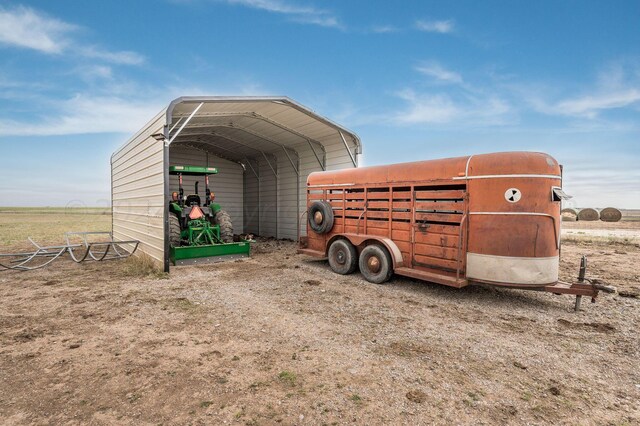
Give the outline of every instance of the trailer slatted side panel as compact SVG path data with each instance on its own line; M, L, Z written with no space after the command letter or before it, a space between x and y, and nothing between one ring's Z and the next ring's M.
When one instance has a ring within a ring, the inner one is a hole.
M145 253L161 264L164 262L164 162L163 143L156 140L150 135L162 132L165 121L165 112L162 111L120 149L114 153L111 159L113 234L115 240L139 240L141 243L136 253Z
M215 202L221 205L222 209L228 212L231 218L235 233L242 233L244 229L243 204L243 169L241 165L198 149L177 143L171 145L169 159L170 165L190 165L208 167L216 167L219 173L210 177L210 189L215 195ZM205 194L204 177L185 176L183 178L183 184L185 195L194 193L194 183L199 180L198 192L203 200ZM177 191L178 185L178 176L170 176L170 185L171 191Z
M329 187L308 190L309 200L325 200L329 202L334 212L335 222L333 233L348 233L391 238L412 268L432 272L451 275L464 271L464 261L461 255L464 245L462 234L462 227L467 209L466 202L466 186L455 184L435 184L431 186L416 186L410 185L363 187L347 187L341 188Z

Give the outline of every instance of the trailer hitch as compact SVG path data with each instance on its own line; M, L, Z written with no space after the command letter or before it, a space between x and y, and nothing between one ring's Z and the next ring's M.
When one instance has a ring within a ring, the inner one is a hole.
M615 293L616 291L615 287L607 285L597 279L592 279L586 278L587 260L587 256L582 256L579 273L577 278L577 282L570 283L559 281L552 285L545 286L543 291L547 291L557 295L564 294L571 295L575 295L576 299L574 307L574 311L580 311L582 296L590 296L592 303L595 303L597 295L601 291L608 293Z

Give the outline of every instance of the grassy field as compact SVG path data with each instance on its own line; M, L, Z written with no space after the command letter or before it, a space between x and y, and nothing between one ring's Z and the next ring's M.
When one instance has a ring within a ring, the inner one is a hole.
M52 208L48 207L38 208L29 208L1 207L0 212L0 246L20 246L26 244L26 237L33 237L38 243L49 244L63 243L64 232L95 231L111 231L111 217L110 210L103 208Z

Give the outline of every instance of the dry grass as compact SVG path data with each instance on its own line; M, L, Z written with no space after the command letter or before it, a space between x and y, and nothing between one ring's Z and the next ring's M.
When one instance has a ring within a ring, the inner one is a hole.
M111 231L111 214L86 214L85 209L25 208L0 208L0 246L22 246L26 244L27 237L31 237L40 244L59 244L63 242L65 232L100 231ZM93 209L97 211L105 211L98 209Z
M0 208L0 245L4 246L17 247L29 245L26 237L31 237L37 242L43 244L63 244L65 232L97 232L102 231L107 232L111 230L111 215L109 211L101 208L9 208ZM121 267L120 271L124 276L141 278L145 277L158 278L166 278L167 276L152 258L142 252L121 262Z
M578 235L564 236L562 239L562 243L567 244L578 244L576 245L586 244L596 246L614 246L618 245L623 246L638 246L638 242L637 238L615 237L604 236L582 235Z
M143 253L139 253L122 261L122 268L121 270L124 275L131 277L147 277L163 279L168 279L169 275L162 270L156 261L149 256Z

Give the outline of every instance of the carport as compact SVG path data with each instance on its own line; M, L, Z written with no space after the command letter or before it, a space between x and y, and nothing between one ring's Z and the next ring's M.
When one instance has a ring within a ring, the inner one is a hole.
M169 165L190 165L216 167L220 173L211 178L211 186L217 200L231 216L236 234L249 233L267 237L295 239L306 232L305 218L301 216L306 210L306 179L313 171L334 170L357 167L361 144L356 134L286 97L181 97L171 103L111 156L113 237L125 240L141 240L139 250L163 264L165 271L169 270L168 216L167 201L178 183L168 173ZM184 184L189 193L193 187L193 181L185 177Z

